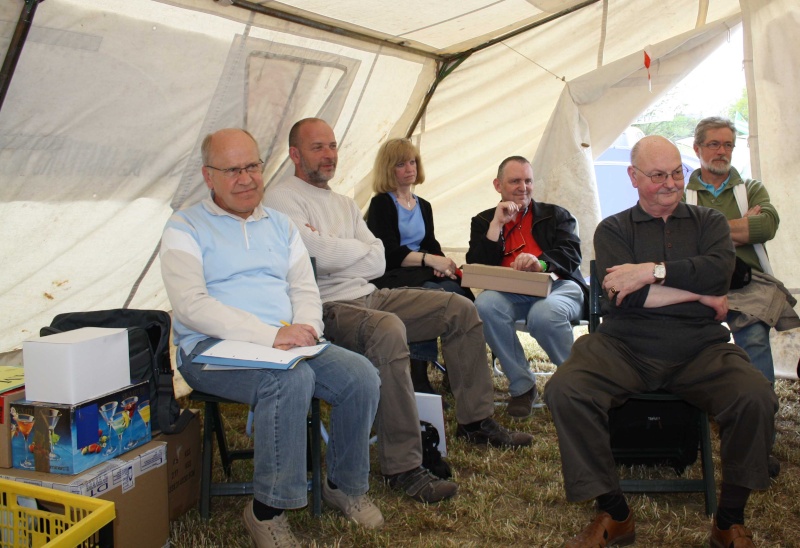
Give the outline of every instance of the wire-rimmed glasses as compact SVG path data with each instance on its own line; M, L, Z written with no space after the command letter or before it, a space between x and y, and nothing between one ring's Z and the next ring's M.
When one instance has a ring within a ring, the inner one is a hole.
M252 163L242 167L238 167L220 168L209 165L205 165L204 167L218 171L222 174L223 178L231 180L239 177L242 172L246 172L250 175L260 174L262 171L263 161L259 160L258 162Z

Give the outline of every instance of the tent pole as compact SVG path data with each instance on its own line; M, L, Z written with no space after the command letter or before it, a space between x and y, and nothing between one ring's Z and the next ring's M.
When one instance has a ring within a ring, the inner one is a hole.
M23 7L16 27L7 51L0 74L0 109L1 111L14 72L28 34L37 6L42 0L24 0L25 4Z
M586 0L586 1L529 24L514 30L506 34L490 40L484 43L464 51L458 55L470 54L487 48L533 29L558 19L562 17L596 3L601 0Z
M446 61L440 61L436 77L434 81L425 96L420 108L415 116L406 133L406 138L410 138L420 121L426 110L429 103L432 98L439 83L448 76L463 62L469 57L468 53Z
M407 132L406 137L410 138L420 121L439 83L469 57L474 53L482 50L532 29L550 22L595 3L601 0L586 0L586 1L520 28L457 54L448 56L439 60L439 70L435 80L427 93L419 110Z
M291 14L269 7L246 0L213 0L216 2L225 3L275 18L320 30L374 44L381 46L413 53L421 56L441 61L445 56L413 47L405 42L397 42L346 29L340 28L304 17L299 15Z

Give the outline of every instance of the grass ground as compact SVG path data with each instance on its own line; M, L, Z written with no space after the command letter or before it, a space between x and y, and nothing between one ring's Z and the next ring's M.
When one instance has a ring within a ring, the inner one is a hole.
M461 490L456 498L436 505L422 505L384 486L378 471L376 451L372 451L371 495L386 517L386 526L378 532L364 531L328 509L319 520L305 510L289 512L292 529L305 545L316 547L457 547L514 546L540 547L561 546L566 538L577 533L594 515L592 503L572 504L565 501L561 478L560 460L555 429L547 408L536 410L532 418L521 423L510 422L499 405L497 417L503 425L535 434L534 446L517 451L469 446L455 438L455 421L450 397L451 410L446 412L448 456ZM748 526L753 529L757 547L800 547L800 381L779 380L776 386L781 405L777 420L778 432L774 453L782 463L782 471L769 490L752 494L746 515ZM627 495L637 519L637 545L641 547L706 547L710 521L704 514L703 494ZM171 542L175 548L224 547L251 546L240 516L249 497L219 497L212 499L212 518L205 523L195 509L171 525ZM250 440L243 434L246 417L245 406L230 406L224 410L232 445L247 446ZM521 335L535 370L547 373L554 369L531 339ZM627 477L675 477L671 469L627 468L620 470ZM250 462L234 463L234 477L245 482L253 476ZM720 480L719 441L714 428L713 440L717 485ZM504 377L495 377L496 402L506 398ZM689 477L700 477L699 463L684 472ZM440 387L441 377L432 374L434 386ZM214 474L222 480L222 473L217 461Z

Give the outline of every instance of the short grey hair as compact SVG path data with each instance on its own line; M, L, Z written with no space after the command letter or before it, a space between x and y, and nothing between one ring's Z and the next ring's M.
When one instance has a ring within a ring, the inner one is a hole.
M694 145L699 146L703 145L708 131L711 130L723 128L727 128L731 130L735 140L736 134L736 128L734 124L730 119L715 116L702 119L696 126L694 136Z

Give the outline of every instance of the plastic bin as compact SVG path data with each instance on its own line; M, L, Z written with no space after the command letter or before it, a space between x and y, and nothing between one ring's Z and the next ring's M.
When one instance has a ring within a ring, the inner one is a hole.
M108 547L113 546L113 521L115 517L115 510L113 502L73 494L14 481L0 479L0 547Z

